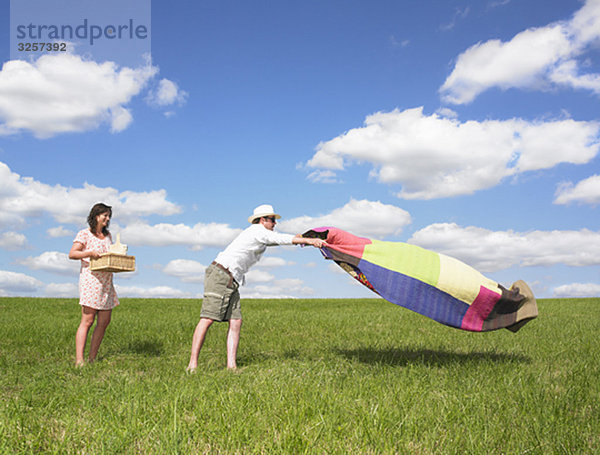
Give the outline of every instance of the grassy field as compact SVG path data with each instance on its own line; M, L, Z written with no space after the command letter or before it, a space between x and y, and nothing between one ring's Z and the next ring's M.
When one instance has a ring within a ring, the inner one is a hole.
M515 335L505 330L480 334L451 329L382 300L243 300L244 320L237 373L225 370L225 323L212 326L195 375L185 374L192 334L199 314L199 302L188 300L122 299L122 305L115 310L96 364L74 368L74 336L80 315L76 299L0 298L0 453L162 453L421 454L600 454L600 299L546 300L539 302L540 316Z

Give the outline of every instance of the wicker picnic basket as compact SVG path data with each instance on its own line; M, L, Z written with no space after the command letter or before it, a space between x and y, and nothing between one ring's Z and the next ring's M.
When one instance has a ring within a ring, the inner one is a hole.
M90 264L90 271L121 272L126 272L135 271L135 256L131 256L112 253L106 253L101 255L101 257L97 259L91 259Z

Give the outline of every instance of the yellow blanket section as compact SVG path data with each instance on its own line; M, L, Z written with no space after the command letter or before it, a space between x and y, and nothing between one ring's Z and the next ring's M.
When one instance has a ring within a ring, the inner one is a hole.
M433 286L437 286L440 269L440 264L439 255L436 253L417 246L398 242L389 242L372 240L372 243L365 245L362 259L389 270L400 273L424 282Z
M456 259L439 253L440 263L440 273L437 285L437 288L470 305L476 298L480 291L480 287L483 286L492 291L501 294L498 283L486 277L475 269Z
M412 245L406 243L372 240L372 243L365 246L362 259L376 265L421 281L437 288L468 304L472 303L478 295L481 285L496 293L501 294L497 283L466 264L454 258Z

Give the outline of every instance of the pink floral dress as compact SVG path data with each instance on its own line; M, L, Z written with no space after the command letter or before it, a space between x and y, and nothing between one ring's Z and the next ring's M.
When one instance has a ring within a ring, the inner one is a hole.
M82 258L81 263L80 276L79 283L80 305L89 307L99 310L109 310L120 304L113 283L113 272L91 271L89 267L90 263L90 258ZM78 232L74 242L78 242L84 245L84 250L91 250L100 253L104 253L108 252L112 242L110 235L101 240L93 235L89 229L85 229Z

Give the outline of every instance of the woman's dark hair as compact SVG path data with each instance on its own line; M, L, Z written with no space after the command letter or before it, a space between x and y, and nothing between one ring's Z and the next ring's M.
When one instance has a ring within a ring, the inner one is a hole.
M109 216L112 217L112 207L107 205L103 203L97 203L91 209L87 219L91 231L94 233L96 232L97 222L97 216L105 213L109 213ZM104 227L102 231L104 235L108 235L109 233L108 227L110 222L110 220L106 227Z

